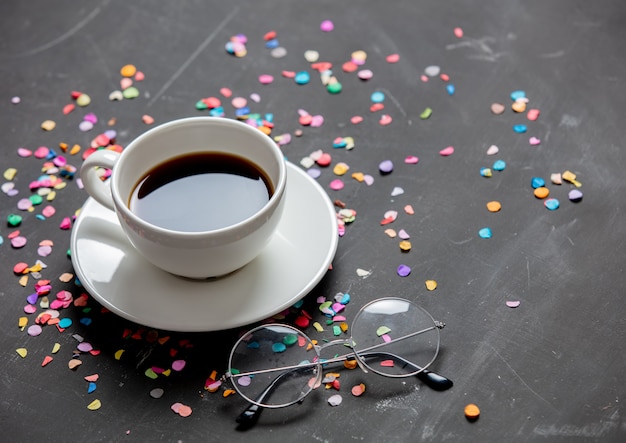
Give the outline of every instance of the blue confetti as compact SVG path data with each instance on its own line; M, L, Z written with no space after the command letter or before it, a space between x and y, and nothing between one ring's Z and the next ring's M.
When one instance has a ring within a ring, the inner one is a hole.
M527 126L523 124L518 124L513 126L513 130L517 133L525 133L527 130Z
M506 162L503 160L496 160L493 165L493 169L497 171L503 171L506 167Z
M513 101L515 101L522 98L526 98L526 94L525 91L521 90L518 90L511 92L510 96Z
M384 101L385 99L385 95L383 92L379 91L374 91L376 92L372 93L370 98L373 103L380 103Z
M490 228L486 227L481 229L480 229L478 233L481 238L488 239L492 237L492 231Z
M455 86L452 84L448 84L446 87L446 89L449 95L454 95L455 91Z
M554 198L551 198L544 201L544 206L549 210L555 210L559 208L560 204L558 200Z
M531 180L531 185L533 189L536 189L545 186L545 181L543 178L537 177L533 177Z

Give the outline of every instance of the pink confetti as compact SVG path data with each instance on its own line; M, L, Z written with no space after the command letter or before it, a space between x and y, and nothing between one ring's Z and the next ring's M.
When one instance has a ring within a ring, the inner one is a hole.
M175 360L172 364L172 369L175 371L180 371L185 368L186 362L185 360L184 360Z
M320 25L320 29L324 32L331 32L333 29L334 31L334 25L332 21L328 20L323 20Z
M39 159L43 159L44 158L48 155L50 151L48 147L43 146L38 148L37 148L34 153L34 156Z
M516 308L520 306L521 302L519 301L506 301L506 306L507 306L511 308Z
M392 117L386 114L382 114L384 115L381 115L379 122L380 125L384 126L389 125L392 121Z
M373 73L372 71L368 69L363 69L365 70L360 70L357 74L358 77L362 80L368 80L372 78L373 77Z
M540 144L541 142L541 140L536 137L531 137L529 140L530 145L535 146Z
M537 120L540 114L540 110L538 109L530 109L529 111L528 109L527 116L528 120L534 121Z
M52 216L56 213L56 209L52 206L50 206L48 205L42 209L42 215L43 215L48 218Z
M44 245L46 246L40 246L37 251L38 255L42 257L46 257L51 254L52 250L52 247L50 246Z
M23 311L27 314L32 314L36 312L37 311L37 307L32 304L27 304L29 305L25 305Z
M18 156L19 156L24 158L29 157L34 154L33 153L31 150L24 148L18 148L18 152L17 150Z
M269 84L273 82L274 81L274 77L271 75L267 74L263 74L259 76L259 82L262 84Z
M67 230L71 228L71 220L69 217L65 217L62 221L60 225L60 229L65 230Z
M329 187L333 190L340 190L344 188L344 182L340 179L336 179L332 181L331 181Z
M455 27L454 29L454 33L455 37L460 38L462 38L464 34L463 29L459 27Z
M361 123L363 120L363 118L364 117L356 115L358 116L354 116L350 119L351 123L356 125L357 124Z
M23 247L26 245L27 241L26 237L20 236L18 236L11 239L11 244L13 248L18 249Z
M321 127L324 122L324 117L320 115L315 115L314 117L313 115L310 125L312 127Z
M394 363L393 360L384 360L380 362L380 366L385 367L394 367Z
M454 152L454 147L450 146L447 147L439 151L439 154L442 156L449 156L453 154Z
M391 54L386 57L386 61L389 63L397 63L400 59L400 58L399 54Z
M417 156L409 155L404 160L406 164L416 164L419 162L419 158Z

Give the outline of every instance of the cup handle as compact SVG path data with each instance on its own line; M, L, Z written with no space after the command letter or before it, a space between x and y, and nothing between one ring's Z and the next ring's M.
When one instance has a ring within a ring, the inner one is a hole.
M120 153L107 149L94 152L85 159L81 167L80 174L84 186L89 195L102 205L115 212L111 190L110 180L103 181L97 173L96 167L112 169L119 158Z

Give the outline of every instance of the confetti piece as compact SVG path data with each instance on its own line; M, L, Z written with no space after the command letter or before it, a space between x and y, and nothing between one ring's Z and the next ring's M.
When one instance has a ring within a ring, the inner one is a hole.
M392 172L394 168L393 162L390 160L385 160L380 163L378 167L381 174L388 174Z
M498 146L495 145L491 145L486 151L487 155L494 155L498 153L499 151L499 150Z
M74 358L68 361L68 367L70 370L74 370L79 367L82 363L82 360L75 358Z
M404 240L400 242L399 241L399 246L402 252L406 252L410 251L412 246L410 241Z
M376 331L377 336L381 336L389 333L391 330L389 327L385 326L380 326Z
M409 266L402 264L398 266L397 270L397 274L401 277L406 277L411 274L411 269Z
M581 201L583 197L583 193L579 190L578 189L574 189L570 191L569 190L568 196L569 200L576 203Z
M320 30L324 32L330 32L334 29L334 25L332 21L330 20L325 20L321 22L320 26Z
M436 289L437 287L437 282L434 280L426 280L425 283L426 288L428 291L432 291Z
M184 360L175 360L172 364L172 368L173 370L178 372L183 370L186 364L186 361Z
M496 160L493 165L492 168L496 171L503 171L506 167L506 162L503 160Z
M386 126L392 123L392 117L386 114L382 114L379 120L379 124L383 126Z
M559 208L560 204L559 200L558 200L554 198L549 198L544 201L544 205L547 209L551 211L555 210Z
M391 196L396 197L394 196L398 196L404 194L404 189L400 187L394 187L391 193Z
M131 77L135 75L137 71L136 67L132 64L128 64L123 66L120 70L120 75L123 77Z
M163 396L164 392L165 391L161 388L155 388L151 390L149 394L152 398L157 399L161 398Z
M362 396L366 389L365 385L362 382L361 384L353 386L351 390L352 395L356 397ZM354 361L354 362L356 366L356 361Z
M89 95L82 93L76 99L76 104L81 107L83 107L87 106L91 103L91 99Z
M334 395L330 397L329 396L328 402L331 406L335 407L340 405L342 403L342 399L341 395L337 394Z
M539 199L545 199L550 193L549 189L545 187L539 187L534 190L534 196Z
M454 32L455 37L460 38L462 38L464 34L462 28L458 27L455 27L453 32Z
M385 367L394 367L394 361L392 360L384 360L380 362L380 366Z
M345 186L343 181L339 179L334 179L336 180L332 180L329 185L332 190L340 190L344 188L344 186Z
M519 133L523 133L527 132L527 126L523 124L517 124L513 126L513 128L514 132Z
M540 110L538 109L530 109L529 111L528 109L527 116L528 120L532 121L536 121L538 118L540 114Z
M541 142L541 140L539 138L535 137L531 137L529 140L529 144L533 146L539 145Z
M28 352L26 348L20 348L16 349L17 354L21 357L24 358L27 356Z
M416 156L410 155L406 157L405 158L404 162L407 164L416 164L419 162L419 158Z
M521 302L519 301L506 301L506 306L508 306L510 308L516 308L520 306Z
M480 414L480 409L474 404L467 404L464 409L464 413L467 419L471 421L473 421L477 420Z
M368 277L370 274L371 276L371 271L359 268L357 268L356 272L357 276L362 277Z
M490 228L486 227L485 228L481 228L478 233L480 237L484 239L488 239L492 237L492 231Z
M98 399L94 400L87 406L87 409L94 411L100 409L102 405L100 400Z
M497 201L491 201L486 204L486 205L489 212L497 212L501 210L501 203Z
M142 116L142 120L145 124L150 125L154 123L154 118L149 115L145 114Z
M439 151L439 154L442 156L449 156L453 154L454 152L454 148L453 146L449 146Z

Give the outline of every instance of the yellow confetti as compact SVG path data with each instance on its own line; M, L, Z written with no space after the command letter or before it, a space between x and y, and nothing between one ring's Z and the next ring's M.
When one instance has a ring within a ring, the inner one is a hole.
M28 275L23 275L18 281L19 285L23 287L27 286L29 278Z
M404 252L406 252L410 251L411 247L411 242L407 240L404 240L399 243L399 245L400 249Z
M354 359L350 360L345 360L344 363L344 367L347 369L355 369L358 365L357 361Z
M21 357L24 358L26 357L28 352L26 348L20 348L16 349L17 354Z
M313 326L318 332L323 332L324 330L322 326L319 322L315 322L314 321Z
M94 399L87 407L88 409L94 411L100 409L102 405L100 400L98 399Z
M114 357L116 360L120 360L124 351L125 350L121 349L117 351L116 351L114 355Z
M46 120L41 124L41 128L46 131L51 131L56 127L56 123L54 121L50 120Z
M224 398L228 397L236 393L236 391L232 389L226 389L225 391L224 389L223 396Z
M53 345L52 353L55 354L59 351L61 346L58 342Z
M81 146L77 144L74 144L70 150L70 154L73 155L74 155L80 152L81 148Z
M344 142L346 142L345 150L349 150L353 148L354 148L355 144L354 138L352 137L344 137Z
M339 325L342 332L345 333L348 331L348 324L345 322L341 322L340 325Z
M8 168L4 173L3 175L6 180L13 180L15 177L17 173L17 169L15 168Z
M169 376L171 373L171 369L166 369L168 370L164 370L162 373L162 375L167 376Z
M333 171L334 174L340 176L346 174L349 169L349 167L346 163L342 162L339 162L334 166Z
M426 288L428 291L432 291L436 289L437 287L437 282L434 280L426 280L425 282Z
M20 317L18 321L18 326L22 331L28 324L28 318L26 317Z
M356 172L352 174L351 177L359 182L363 182L365 178L363 173L361 172Z
M55 191L51 191L47 194L46 199L48 201L53 201L56 197L56 193Z

